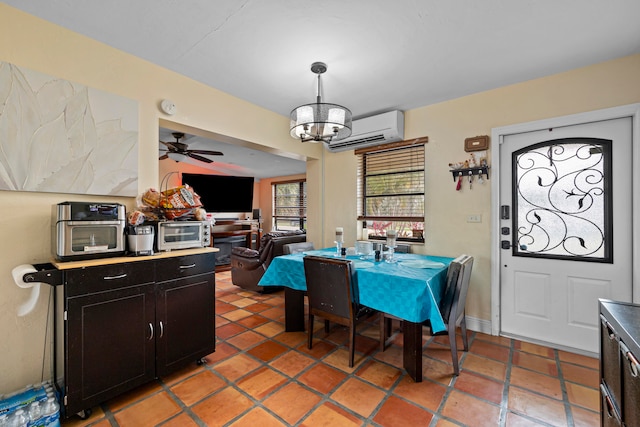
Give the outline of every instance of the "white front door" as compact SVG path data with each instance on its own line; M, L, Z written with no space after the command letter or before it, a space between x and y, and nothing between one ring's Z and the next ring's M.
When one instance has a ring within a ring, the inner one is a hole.
M594 353L598 351L598 298L632 301L632 117L627 117L507 135L500 146L499 211L500 255L500 329L502 334Z

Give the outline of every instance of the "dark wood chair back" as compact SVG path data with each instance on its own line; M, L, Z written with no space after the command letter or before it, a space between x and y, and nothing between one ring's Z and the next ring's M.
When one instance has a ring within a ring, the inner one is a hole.
M331 321L343 324L347 321L354 318L354 305L352 299L353 265L351 261L343 259L335 259L311 256L305 256L304 263L309 308L313 313L324 317ZM343 319L342 323L338 319Z
M325 331L329 333L329 322L334 322L349 327L349 368L354 366L356 323L361 313L361 320L374 312L370 310L360 310L360 306L353 299L354 267L351 261L344 259L304 256L304 265L309 308L308 315L308 349L312 348L314 328L314 316L318 315L325 319Z

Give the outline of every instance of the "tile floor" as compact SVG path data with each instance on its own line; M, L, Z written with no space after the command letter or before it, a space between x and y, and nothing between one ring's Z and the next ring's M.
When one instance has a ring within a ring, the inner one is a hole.
M345 328L336 325L328 336L318 321L313 349L307 349L305 333L284 333L283 293L259 294L243 291L231 284L229 272L216 274L217 351L206 358L206 364L199 366L194 364L168 377L155 381L93 409L91 417L85 421L75 417L63 422L65 426L254 426L599 426L598 360L592 358L514 340L472 332L470 336L470 351L461 355L461 375L454 377L446 338L425 335L424 366L424 382L415 383L403 373L401 339L397 338L392 346L382 353L378 348L378 324L375 318L369 323L362 324L356 339L356 359L354 368L348 368Z

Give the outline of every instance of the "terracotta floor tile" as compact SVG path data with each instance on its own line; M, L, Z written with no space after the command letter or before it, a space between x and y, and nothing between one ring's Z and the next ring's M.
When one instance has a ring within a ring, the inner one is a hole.
M388 390L397 382L398 378L402 375L402 371L394 367L372 360L363 364L363 366L357 371L356 375L361 378L383 389Z
M259 313L263 316L268 318L272 320L284 322L284 308L282 307L274 307L269 309L268 309Z
M330 353L324 357L323 362L338 369L342 370L348 373L352 373L359 368L364 361L366 357L357 352L354 355L354 366L349 368L349 350L345 347L338 347L335 351Z
M509 362L510 352L509 348L491 343L479 340L474 340L470 346L469 351L472 353L492 359L497 360L503 363Z
M529 353L534 354L552 359L554 359L554 350L548 347L545 347L537 344L531 343L526 342L516 341L514 347L517 350Z
M598 427L601 425L600 420L600 415L598 411L592 411L588 410L575 406L571 406L571 411L573 416L574 422L575 427Z
M498 405L502 404L502 397L504 389L504 383L484 377L471 371L463 370L455 381L455 388L459 390L475 396L489 401Z
M252 355L257 358L266 362L270 361L288 350L288 348L274 341L269 340L261 343L247 351L247 353Z
M506 377L506 364L472 354L468 354L465 359L463 369L470 370L495 379L504 382Z
M181 414L171 419L162 425L162 427L190 427L192 426L197 427L198 425L190 416L185 413L181 413Z
M248 328L244 326L238 324L238 323L231 322L221 326L216 326L216 336L221 339L226 340L231 337L239 334L247 330Z
M312 367L301 375L298 379L301 382L323 394L327 394L335 388L338 384L342 382L347 375L343 372L336 369L320 363Z
M580 385L567 382L566 385L568 399L570 403L594 411L599 411L600 399L600 394L599 389L596 389Z
M211 365L221 360L223 360L233 355L238 353L237 349L223 342L224 343L217 343L215 352L207 356L206 356L205 360L207 365Z
M284 327L281 323L270 321L255 328L254 327L254 331L266 336L270 338L275 336L284 332Z
M560 400L562 399L562 393L560 381L557 377L553 377L517 367L512 367L510 380L510 384L517 386Z
M233 427L253 427L257 426L262 427L280 427L287 426L287 424L283 423L263 409L258 407L249 412L233 423Z
M247 348L252 347L257 344L265 340L265 337L252 331L246 331L227 340L227 343L237 347L242 350L246 350Z
M595 389L599 388L600 378L599 371L581 366L568 363L561 362L561 367L564 380L587 386Z
M263 324L270 322L270 320L258 314L254 314L254 315L249 316L242 319L238 321L238 323L248 328L253 329Z
M320 359L327 355L329 353L335 350L337 346L334 344L323 341L314 340L312 345L312 349L308 349L306 341L304 344L298 346L297 350L310 355L315 358Z
M443 415L456 420L468 426L483 426L498 425L500 418L500 406L483 401L465 393L457 391L452 391L448 397L441 412Z
M295 383L291 383L274 393L263 402L262 404L277 414L289 424L294 425L299 421L317 405L322 399L321 395L314 393L303 387Z
M447 363L437 360L425 357L423 357L423 378L438 382L445 385L449 385L453 379L453 366L451 362Z
M365 418L369 417L386 395L384 392L359 379L354 378L350 378L331 394L331 399L339 403Z
M250 375L243 378L237 382L237 386L254 398L261 401L263 399L275 390L287 382L287 377L268 367L264 367L254 372Z
M419 383L414 382L409 376L404 376L400 382L393 391L393 394L417 404L434 412L436 412L440 406L443 398L447 390L445 386L431 381L425 380Z
M513 358L512 362L514 366L525 368L549 375L554 376L558 376L558 369L555 360L519 351L515 351L513 354Z
M478 332L477 334L476 332L475 340L480 340L489 342L507 347L511 347L512 340L509 338L504 337L500 336L493 336Z
M506 427L538 427L542 425L540 422L536 422L522 415L511 412L507 412L506 419Z
M233 301L244 298L240 295L236 293L230 292L226 292L228 293L219 293L216 295L216 299L225 302L230 303Z
M223 313L221 316L231 321L237 321L244 318L253 315L251 314L254 314L249 311L242 309L235 309L237 310L230 311L226 313Z
M230 381L234 381L243 376L248 374L261 366L261 363L250 357L242 353L236 355L219 363L212 368L221 374L226 379Z
M205 369L204 366L194 363L190 363L181 369L177 370L177 371L162 378L164 383L170 386L176 383L203 371Z
M439 360L452 366L452 355L451 350L448 344L441 344L437 342L432 342L427 345L423 352L423 355L435 359ZM458 355L458 362L463 358L464 353L459 348Z
M253 299L244 297L244 298L237 299L229 302L233 305L240 308L243 308L247 306L255 304L255 302Z
M152 381L110 400L105 404L110 411L115 412L128 406L135 402L143 399L162 390L162 387L160 383L156 381Z
M547 397L545 397L529 391L515 387L510 387L508 394L508 408L517 413L525 415L537 420L543 421L552 425L562 427L567 425L565 409L563 402Z
M373 418L373 421L385 427L428 426L434 415L428 411L394 396L390 396L384 403Z
M559 350L558 349L558 353L560 361L565 362L581 365L588 368L595 369L595 370L599 369L599 359L595 357L591 357L565 351Z
M315 360L308 356L293 350L291 350L280 357L270 362L270 366L291 377L295 377L296 376L305 369L315 363Z
M402 369L403 365L403 355L401 347L392 346L388 348L383 352L379 352L373 355L374 358L380 361L391 365L398 368Z
M185 380L171 387L172 392L187 406L191 406L213 392L224 387L226 382L210 371L206 370Z
M211 427L222 426L244 412L251 408L253 404L251 400L232 387L227 387L193 407L192 410L207 426Z
M270 304L268 304L261 302L256 302L254 299L254 303L243 308L254 313L258 313L271 308L274 307Z
M179 413L181 409L177 403L165 392L161 392L154 395L121 411L113 414L120 427L135 427L154 426Z
M273 337L273 339L289 347L296 348L303 344L303 342L306 347L307 338L307 334L304 332L284 332L280 334Z
M237 309L237 307L232 304L217 299L215 305L215 313L218 315Z
M332 403L330 402L325 402L311 413L300 425L300 427L332 426L349 427L362 426L362 421L358 418Z

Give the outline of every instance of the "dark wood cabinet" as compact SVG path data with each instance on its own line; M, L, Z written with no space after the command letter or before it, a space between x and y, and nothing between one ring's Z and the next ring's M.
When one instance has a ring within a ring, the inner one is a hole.
M640 426L640 379L638 375L640 368L639 360L640 354L640 305L604 300L600 300L599 307L601 324L600 331L600 357L601 425L606 427L611 426L620 426L635 427Z
M84 413L87 409L158 377L166 375L190 363L195 363L215 350L215 280L214 276L215 253L211 250L201 253L191 253L187 255L163 254L162 258L64 269L64 286L58 286L56 297L61 317L55 339L64 343L58 346L57 357L61 372L56 373L57 385L63 391L64 414Z

